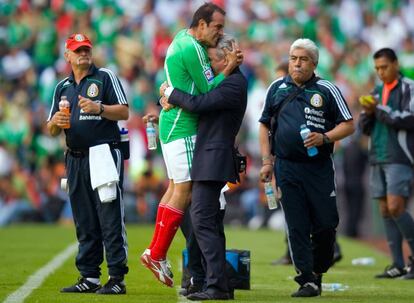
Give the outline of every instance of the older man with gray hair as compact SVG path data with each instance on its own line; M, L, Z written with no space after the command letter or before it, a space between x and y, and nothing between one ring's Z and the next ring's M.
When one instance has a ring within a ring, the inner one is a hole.
M262 165L260 176L262 182L271 181L274 172L276 182L282 193L282 204L287 224L289 246L293 262L298 275L294 279L300 286L298 290L291 297L312 297L321 295L322 274L326 272L332 264L333 259L336 230L339 221L336 203L335 177L332 156L334 142L352 134L354 130L353 120L347 104L338 88L330 82L319 78L314 74L319 58L319 51L314 42L308 39L298 39L291 45L289 55L289 74L274 81L268 89L264 107L259 123L259 136L262 158ZM272 135L269 143L269 134L270 129Z
M168 99L168 103L182 108L190 112L199 114L199 120L191 172L192 188L192 199L190 211L193 231L205 263L205 283L200 291L193 293L188 292L187 299L195 301L208 300L229 300L234 298L234 293L229 283L226 271L226 262L225 258L226 248L223 221L223 213L220 209L219 197L222 189L227 182L235 183L239 178L239 172L235 163L235 138L240 128L247 105L247 80L237 67L216 88L205 94L194 96L174 88ZM225 34L219 41L215 48L208 48L208 55L211 62L211 66L215 74L222 72L230 63L228 54L237 48L233 38Z

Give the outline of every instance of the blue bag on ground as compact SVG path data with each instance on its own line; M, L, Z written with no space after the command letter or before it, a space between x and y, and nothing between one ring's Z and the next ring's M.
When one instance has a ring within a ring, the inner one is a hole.
M229 279L229 284L230 288L237 289L250 289L250 251L233 249L227 249L226 252L226 267L227 275ZM191 277L187 267L188 265L188 254L187 249L184 249L182 253L183 263L182 274L182 287L189 287Z

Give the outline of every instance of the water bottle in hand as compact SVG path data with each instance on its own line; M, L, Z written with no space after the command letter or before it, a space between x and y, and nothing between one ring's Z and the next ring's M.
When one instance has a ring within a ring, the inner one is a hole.
M270 210L275 209L278 207L277 201L275 196L272 183L270 181L264 183L264 189L268 205L268 207Z
M302 124L300 127L300 134L303 140L304 140L307 138L311 131L310 130L305 124ZM316 146L311 147L307 148L307 153L309 157L312 157L317 155L318 154L318 150Z
M157 148L156 135L156 131L153 122L149 121L148 120L146 127L146 131L148 143L148 149L150 150L154 150Z
M59 111L63 112L64 113L68 116L70 117L70 105L69 101L68 101L66 96L61 96L61 99L59 103ZM69 122L65 124L62 128L65 129L69 129L70 127L70 120Z

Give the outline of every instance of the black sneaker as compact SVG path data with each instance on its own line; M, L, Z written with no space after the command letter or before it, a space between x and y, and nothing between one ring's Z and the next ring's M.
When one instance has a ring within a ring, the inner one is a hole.
M126 294L126 289L125 284L122 277L110 277L108 281L103 287L96 291L97 294L114 295L122 294Z
M101 288L101 284L96 284L89 281L85 278L81 277L78 280L78 282L71 286L60 289L62 293L94 293Z
M187 288L183 288L183 289L179 291L179 294L186 297L187 296L190 294L202 291L203 289L203 285L201 284L189 284L191 285Z
M406 272L407 272L405 275L401 276L401 279L408 280L410 280L414 279L414 258L411 256L409 256L409 262L406 268Z
M321 294L321 289L313 282L307 282L299 288L296 292L291 295L291 297L311 297L320 296Z
M384 279L391 279L400 277L405 275L408 272L403 268L399 268L394 265L390 265L385 268L384 272L376 275L375 274L375 278Z

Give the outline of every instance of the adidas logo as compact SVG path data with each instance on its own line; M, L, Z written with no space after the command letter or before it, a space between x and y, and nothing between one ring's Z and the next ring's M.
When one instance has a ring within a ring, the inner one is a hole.
M333 190L330 195L330 197L336 197L336 193L335 190Z
M118 293L122 292L122 290L118 285L114 285L112 288L112 290L114 293Z
M89 290L91 288L85 283L80 284L76 285L76 288L81 292Z

